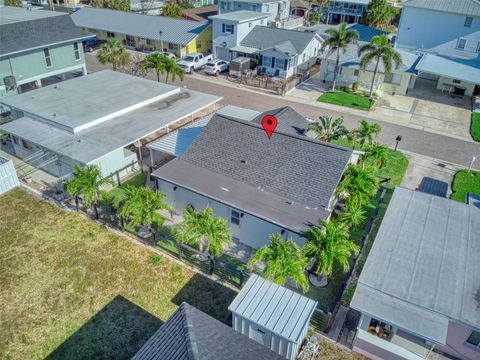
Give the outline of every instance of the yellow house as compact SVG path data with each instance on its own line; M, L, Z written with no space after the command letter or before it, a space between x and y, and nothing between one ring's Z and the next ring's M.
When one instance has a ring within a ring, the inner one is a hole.
M75 24L96 34L98 39L105 40L116 38L121 41L128 47L144 50L158 50L162 49L173 53L179 58L193 52L211 52L211 42L212 30L210 24L193 21L161 16L149 15L88 7L84 7L71 15Z

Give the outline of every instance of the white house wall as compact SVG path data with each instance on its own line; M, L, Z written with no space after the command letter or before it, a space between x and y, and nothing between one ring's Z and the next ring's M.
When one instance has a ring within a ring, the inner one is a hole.
M128 165L136 164L138 157L135 153L123 148L120 148L95 160L90 164L94 164L98 165L104 177L108 177L114 175L118 171L123 168L128 167L127 168L119 172L119 176L122 177L132 170Z
M211 207L215 214L227 220L235 236L243 243L253 248L259 248L267 244L269 235L282 232L283 228L253 215L244 212L240 209L234 208L194 192L172 184L163 180L157 179L157 185L159 190L165 193L167 202L173 206L177 214L182 214L187 205L192 205L196 210L201 210L207 207ZM305 240L297 234L293 232L285 230L283 236L286 238L291 239L299 245L303 246ZM230 209L239 211L243 215L240 219L240 226L230 223Z

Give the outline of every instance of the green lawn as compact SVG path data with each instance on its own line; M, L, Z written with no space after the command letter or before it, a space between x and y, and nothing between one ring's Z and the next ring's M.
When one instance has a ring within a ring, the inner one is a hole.
M368 96L361 95L353 93L339 91L337 92L327 92L321 95L318 99L318 101L347 107L364 110L370 110L371 106Z
M67 212L34 197L20 188L0 196L0 303L0 359L129 359L184 300L223 321L227 313L227 306L235 296L234 292L176 264L163 257L157 259L152 252L106 230L72 212Z
M147 174L145 171L144 173L140 173L136 175L130 179L124 182L120 187L116 187L111 190L109 192L112 197L114 197L124 192L123 188L124 189L127 185L131 185L137 187L144 186L147 178Z
M472 138L476 141L480 142L480 113L476 112L473 112L471 115L471 126L470 130Z
M453 192L451 196L452 199L461 202L466 203L466 193L468 192L480 195L480 172L470 171L466 170L462 170L455 175L452 188Z

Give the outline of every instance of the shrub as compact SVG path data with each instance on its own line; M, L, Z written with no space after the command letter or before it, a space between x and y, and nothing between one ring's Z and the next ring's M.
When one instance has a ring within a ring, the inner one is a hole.
M470 132L473 139L474 140L478 142L480 142L480 113L476 112L473 112L471 116L471 125Z
M359 88L359 84L358 82L354 82L351 86L351 88L353 92L357 92Z
M161 256L155 254L151 254L149 260L150 264L154 266L158 266L161 265L162 260Z

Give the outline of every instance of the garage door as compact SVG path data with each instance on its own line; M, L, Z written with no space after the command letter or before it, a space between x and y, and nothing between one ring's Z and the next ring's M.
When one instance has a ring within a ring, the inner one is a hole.
M228 48L218 47L216 47L216 56L217 58L229 61L231 60L231 54Z

